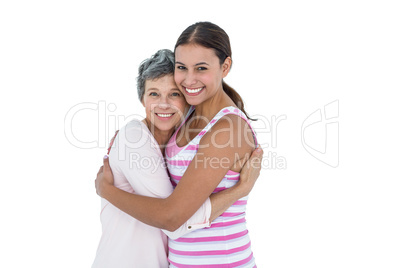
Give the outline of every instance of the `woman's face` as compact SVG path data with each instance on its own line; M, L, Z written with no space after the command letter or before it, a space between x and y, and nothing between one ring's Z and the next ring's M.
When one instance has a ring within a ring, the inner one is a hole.
M146 110L146 121L158 129L164 131L170 131L178 124L188 106L183 95L177 87L175 83L172 75L165 75L165 76L152 80L146 80L145 85L145 90L142 102Z
M214 50L209 48L193 44L186 44L177 47L175 53L175 71L174 78L176 83L180 90L184 95L188 103L192 105L197 105L214 96L218 91L222 89L222 80L229 72L231 63L230 58L227 58L223 64L220 64L219 59L216 55Z

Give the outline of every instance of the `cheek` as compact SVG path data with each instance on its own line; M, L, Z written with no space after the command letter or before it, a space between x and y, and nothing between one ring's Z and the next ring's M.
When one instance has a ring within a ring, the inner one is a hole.
M199 76L199 80L205 85L212 85L214 84L218 81L217 77L213 76L210 74L204 74Z
M179 72L175 72L174 74L174 78L176 85L180 86L181 82L184 80L184 76L183 74Z
M181 98L175 101L173 104L181 113L183 113L187 104L184 98L185 97Z
M147 116L149 115L147 114L150 114L153 107L153 105L152 101L146 98L144 100L144 105Z

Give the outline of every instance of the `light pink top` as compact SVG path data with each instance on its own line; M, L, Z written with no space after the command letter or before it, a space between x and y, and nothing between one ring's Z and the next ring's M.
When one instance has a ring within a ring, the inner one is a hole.
M137 220L115 207L106 200L102 198L101 211L102 235L92 268L106 267L111 268L139 267L143 268L168 267L167 252L167 235L174 240L191 231L210 226L209 221L211 210L211 204L209 198L203 205L184 225L174 232L170 232L149 226ZM165 198L173 192L173 187L170 181L163 156L156 141L145 124L137 120L133 120L120 130L110 151L109 160L113 172L115 186L128 192L151 197Z

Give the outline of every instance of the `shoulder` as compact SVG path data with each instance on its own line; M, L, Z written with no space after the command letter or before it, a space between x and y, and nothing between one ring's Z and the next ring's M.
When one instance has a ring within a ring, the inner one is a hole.
M121 147L135 149L150 149L154 150L158 148L158 147L152 135L146 125L141 121L137 119L133 119L120 129L118 134L116 137L116 142L118 147Z
M118 137L119 135L121 140L122 139L128 142L135 143L135 142L139 142L143 139L149 139L151 135L147 127L144 123L137 119L134 119L129 122L119 130L119 132Z
M252 132L250 127L247 122L238 114L229 113L222 116L211 128L209 132L205 133L204 137L201 140L200 144L206 145L207 144L220 148L226 147L242 149L248 151L254 149L254 140Z
M140 120L138 119L134 119L130 121L119 130L122 131L126 131L141 132L147 130L147 129L146 125Z
M229 106L222 108L214 118L213 121L217 121L214 126L215 129L226 128L231 127L229 128L233 128L232 130L236 130L234 128L240 128L238 127L246 128L250 129L249 125L247 121L248 120L247 118L239 108L232 106Z

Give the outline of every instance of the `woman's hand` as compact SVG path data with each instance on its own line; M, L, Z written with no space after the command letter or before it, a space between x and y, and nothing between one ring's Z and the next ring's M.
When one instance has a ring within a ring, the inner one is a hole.
M240 179L238 183L237 182L238 189L242 192L244 196L247 196L251 191L254 185L260 174L262 158L263 156L263 151L262 149L259 145L258 148L254 150L252 154L245 164L243 166L240 173Z
M99 196L104 197L105 193L109 187L114 185L114 179L112 171L109 164L109 160L108 156L105 156L103 160L103 166L101 166L97 174L97 177L95 181L95 185L96 191Z

